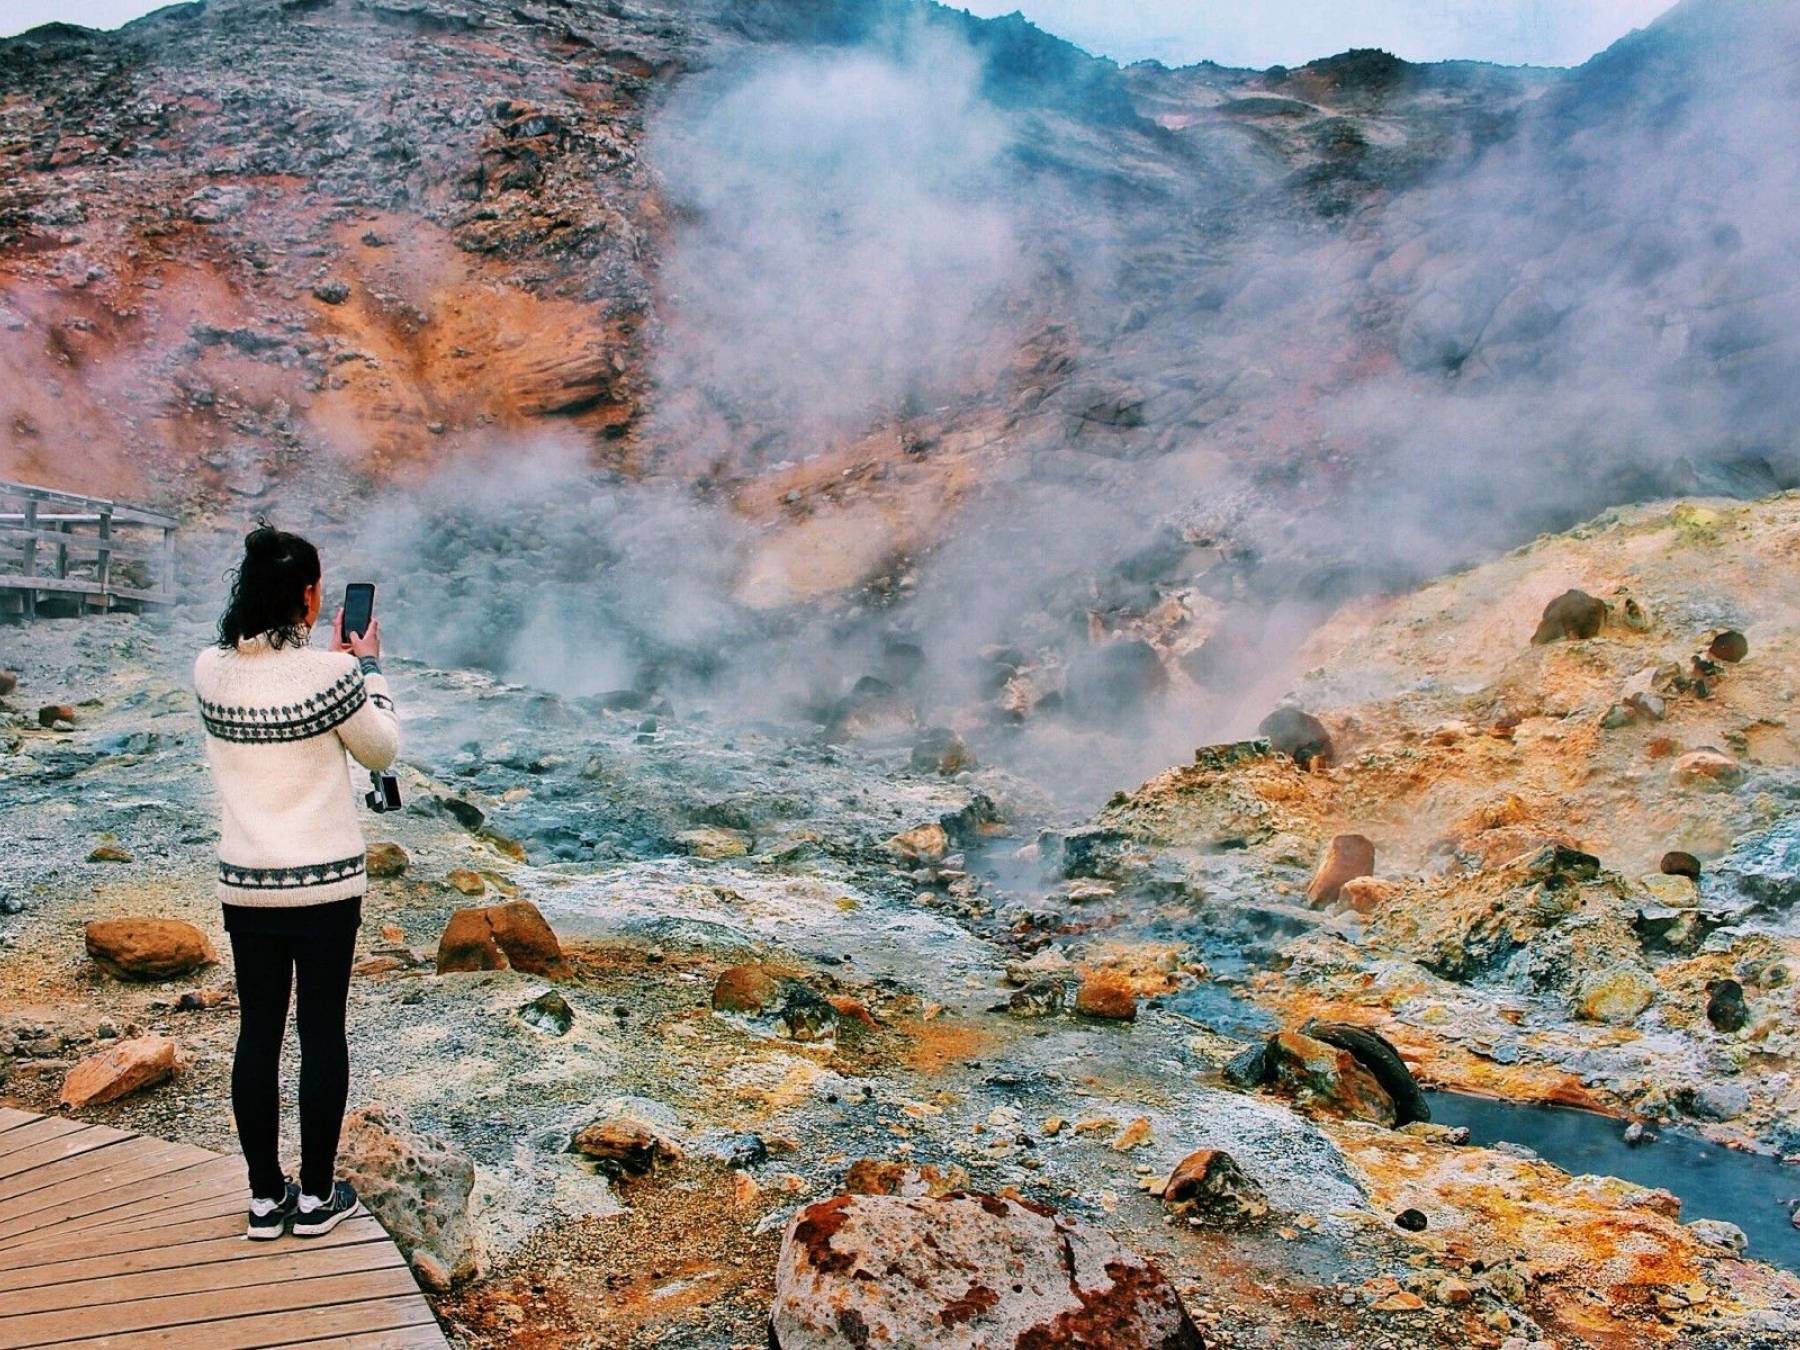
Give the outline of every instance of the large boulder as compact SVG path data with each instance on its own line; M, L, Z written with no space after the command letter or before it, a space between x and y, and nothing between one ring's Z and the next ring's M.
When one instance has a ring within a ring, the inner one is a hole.
M1372 1073L1348 1051L1298 1032L1285 1030L1270 1038L1266 1050L1267 1080L1286 1095L1336 1115L1392 1127L1399 1121L1395 1103Z
M122 980L161 981L185 975L218 960L213 946L202 931L190 923L174 919L136 916L90 922L85 929L86 950L91 958L109 974Z
M1392 1043L1375 1031L1357 1025L1320 1021L1314 1018L1302 1026L1301 1034L1348 1052L1373 1076L1394 1103L1398 1125L1429 1121L1431 1117L1429 1106L1410 1070Z
M1338 900L1344 884L1352 880L1373 876L1375 861L1374 844L1362 834L1340 834L1333 837L1324 851L1306 893L1309 903L1315 907L1329 905Z
M474 1163L443 1142L414 1132L402 1113L380 1103L372 1103L346 1117L339 1155L340 1174L381 1222L428 1289L441 1290L476 1273L479 1255L469 1207L475 1179Z
M946 1196L840 1195L805 1207L789 1222L778 1261L770 1340L777 1350L840 1350L854 1346L904 1346L912 1350L963 1350L990 1346L1029 1350L1088 1347L1109 1350L1204 1350L1204 1343L1171 1285L1149 1261L1125 1248L1103 1231L1028 1201L954 1192Z
M79 1062L68 1071L59 1098L59 1104L66 1109L79 1109L112 1101L160 1082L175 1074L181 1066L175 1043L159 1035L145 1035L118 1041L105 1050Z
M1549 602L1546 606L1531 640L1533 645L1545 645L1559 640L1592 638L1599 633L1607 618L1608 608L1605 602L1578 589L1570 589Z
M557 937L535 906L522 900L497 905L458 909L452 916L441 938L437 955L438 973L501 969L505 967L555 980L572 979L574 974L562 952Z
M1283 705L1262 720L1257 729L1258 736L1267 740L1274 751L1291 757L1304 769L1316 764L1329 765L1334 757L1334 745L1326 727L1318 718L1296 707Z

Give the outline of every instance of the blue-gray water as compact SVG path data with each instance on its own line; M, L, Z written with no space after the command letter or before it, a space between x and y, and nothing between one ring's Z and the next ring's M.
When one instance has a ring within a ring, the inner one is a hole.
M1427 1093L1435 1122L1469 1128L1474 1143L1485 1145L1508 1141L1528 1147L1569 1173L1611 1175L1645 1186L1666 1189L1681 1198L1683 1221L1707 1217L1737 1224L1749 1238L1748 1255L1800 1272L1800 1231L1791 1224L1787 1203L1800 1196L1800 1167L1720 1147L1690 1134L1665 1130L1657 1143L1631 1147L1622 1142L1623 1122L1587 1112L1553 1107L1522 1105L1445 1092Z

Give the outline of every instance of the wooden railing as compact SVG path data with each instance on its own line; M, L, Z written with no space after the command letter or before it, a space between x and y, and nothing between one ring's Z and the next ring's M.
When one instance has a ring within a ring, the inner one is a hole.
M123 503L0 480L0 611L36 617L41 602L71 604L77 612L109 610L119 604L137 608L174 602L174 533L179 524L173 517Z

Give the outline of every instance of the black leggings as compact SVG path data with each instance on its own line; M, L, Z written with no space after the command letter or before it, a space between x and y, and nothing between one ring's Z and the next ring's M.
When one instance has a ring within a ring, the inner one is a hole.
M241 1020L232 1073L232 1102L240 1143L247 1162L253 1197L279 1198L286 1183L279 1156L279 1071L291 986L298 980L296 1019L301 1051L299 1098L301 1133L301 1187L306 1194L325 1197L334 1181L338 1142L348 1093L347 998L357 928L333 925L320 932L297 936L248 931L231 931Z

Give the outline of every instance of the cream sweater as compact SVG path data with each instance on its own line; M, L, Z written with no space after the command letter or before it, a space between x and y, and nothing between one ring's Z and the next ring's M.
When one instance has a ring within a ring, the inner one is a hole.
M399 748L399 727L385 679L374 660L309 648L277 647L260 638L239 643L235 651L212 647L201 652L193 670L207 753L221 805L218 895L230 905L289 907L316 905L363 895L366 890L365 843L357 814L360 792L351 777L345 750L367 769L383 770L393 763Z

